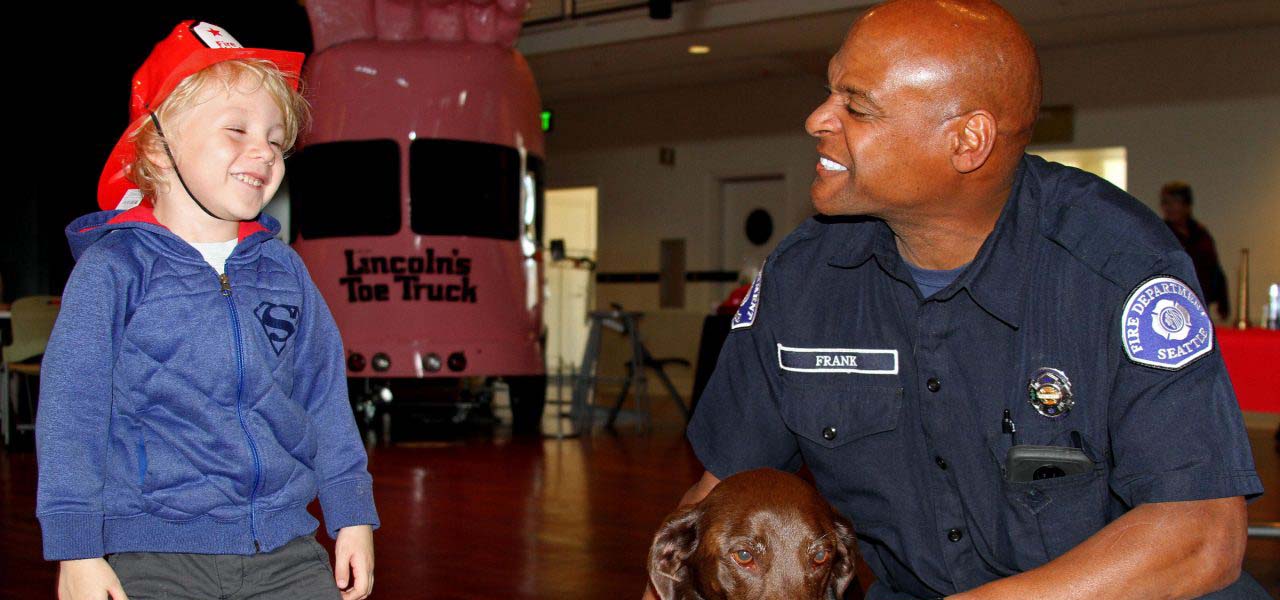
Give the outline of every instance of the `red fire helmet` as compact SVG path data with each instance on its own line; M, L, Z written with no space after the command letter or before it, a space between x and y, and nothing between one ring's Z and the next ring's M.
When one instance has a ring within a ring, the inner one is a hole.
M98 204L102 210L129 209L141 201L141 193L126 176L126 169L136 158L134 145L129 138L138 124L140 118L160 105L185 78L216 63L239 59L263 59L274 63L279 70L288 76L290 84L295 90L305 55L298 52L243 47L224 29L208 23L189 20L178 24L167 37L158 43L132 78L130 105L130 125L118 140L105 165L98 184Z

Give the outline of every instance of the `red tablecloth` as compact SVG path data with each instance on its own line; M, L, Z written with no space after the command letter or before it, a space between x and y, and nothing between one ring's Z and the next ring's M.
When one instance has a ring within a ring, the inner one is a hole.
M1231 379L1241 410L1280 413L1280 331L1260 329L1238 330L1220 326L1217 330L1217 341Z

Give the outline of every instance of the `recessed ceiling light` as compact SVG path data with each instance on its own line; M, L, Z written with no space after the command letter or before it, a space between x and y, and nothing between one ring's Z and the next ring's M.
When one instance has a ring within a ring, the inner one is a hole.
M708 54L711 50L709 46L701 45L692 45L688 47L688 53L696 55Z

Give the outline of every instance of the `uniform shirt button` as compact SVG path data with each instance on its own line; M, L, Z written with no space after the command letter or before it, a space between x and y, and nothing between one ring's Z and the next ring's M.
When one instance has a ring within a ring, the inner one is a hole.
M829 441L834 440L836 436L836 428L829 426L824 428L822 432L822 437Z
M941 387L940 381L936 378L931 377L927 380L926 384L927 388L930 392L938 392Z
M938 456L934 458L938 467L943 470L946 470L948 466L946 461L942 457Z
M953 528L947 532L947 537L949 541L954 542L959 542L963 537L963 532L957 528Z

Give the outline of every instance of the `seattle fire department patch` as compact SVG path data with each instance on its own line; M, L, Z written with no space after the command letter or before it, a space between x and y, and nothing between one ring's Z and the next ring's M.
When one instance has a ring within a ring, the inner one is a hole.
M731 324L731 329L735 330L752 327L758 313L759 307L763 269L756 276L748 293L736 312Z
M1167 370L1180 369L1212 351L1214 342L1213 324L1203 304L1191 287L1179 279L1168 276L1159 276L1141 283L1128 297L1122 317L1123 346L1128 358L1135 363Z

